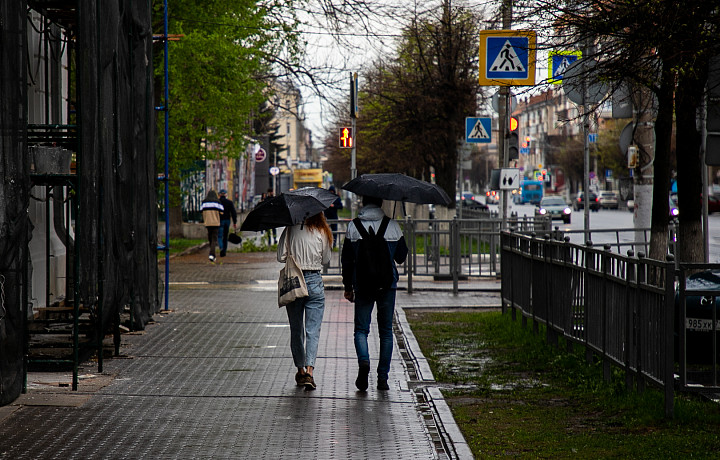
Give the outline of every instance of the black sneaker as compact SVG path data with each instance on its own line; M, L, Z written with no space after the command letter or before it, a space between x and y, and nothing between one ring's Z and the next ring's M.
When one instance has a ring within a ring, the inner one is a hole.
M295 375L295 379L297 387L298 386L304 386L307 380L308 374L302 374L298 371Z
M313 376L306 374L305 377L305 381L304 383L306 392L307 391L311 391L316 389L316 385L314 381Z
M378 390L383 391L387 391L390 389L388 383L387 379L378 379L377 388Z
M359 365L358 375L355 382L356 387L361 391L366 391L368 387L368 377L370 370L370 363L366 361L362 361Z

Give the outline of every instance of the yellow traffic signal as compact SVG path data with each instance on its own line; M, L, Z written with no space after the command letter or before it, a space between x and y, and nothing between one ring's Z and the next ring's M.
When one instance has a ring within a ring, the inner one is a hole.
M339 144L339 148L352 148L354 143L353 131L351 127L342 127L340 131Z

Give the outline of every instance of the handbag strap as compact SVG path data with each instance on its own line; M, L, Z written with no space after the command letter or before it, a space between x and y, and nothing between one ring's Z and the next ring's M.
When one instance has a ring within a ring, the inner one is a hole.
M285 243L286 251L287 255L286 258L292 256L291 252L290 241L290 234L292 226L288 226L287 228L286 226L285 239Z

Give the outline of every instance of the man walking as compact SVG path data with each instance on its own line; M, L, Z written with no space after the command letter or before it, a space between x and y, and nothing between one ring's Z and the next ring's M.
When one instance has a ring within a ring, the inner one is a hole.
M219 200L224 209L220 216L220 225L218 235L218 244L220 251L220 257L225 257L227 249L229 232L230 221L232 218L233 227L235 230L237 221L237 214L233 202L227 198L227 190L223 189L220 192L220 196Z
M359 370L355 385L361 391L367 390L370 367L370 358L367 344L373 307L377 303L377 320L380 339L380 354L377 369L377 390L389 390L388 375L393 349L393 322L397 282L399 278L396 263L403 263L407 257L408 249L402 232L398 224L386 216L381 208L383 199L371 197L363 197L363 206L357 218L349 223L341 257L345 300L355 303L354 312L354 343L359 365Z

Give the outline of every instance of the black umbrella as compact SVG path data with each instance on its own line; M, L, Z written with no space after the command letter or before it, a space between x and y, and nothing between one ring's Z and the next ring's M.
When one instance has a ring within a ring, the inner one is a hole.
M450 205L451 201L446 192L436 185L398 173L382 173L378 174L364 174L345 184L342 188L358 195L380 198L384 200L389 200L422 204L437 204L446 206Z
M282 194L259 203L247 216L241 226L242 231L260 231L280 227L296 225L328 208L335 200L337 196L325 189L312 187L308 187L282 193Z

